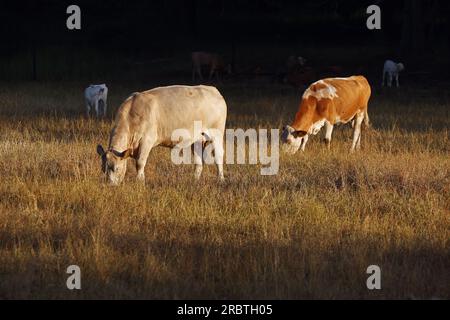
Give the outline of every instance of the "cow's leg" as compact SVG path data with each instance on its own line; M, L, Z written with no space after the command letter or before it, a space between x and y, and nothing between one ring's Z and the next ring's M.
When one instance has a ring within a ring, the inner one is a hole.
M326 131L325 134L325 141L328 149L330 149L331 145L331 140L333 129L334 126L331 123L327 122L325 124Z
M397 89L399 86L399 75L398 72L395 76L396 84Z
M198 180L200 178L203 168L203 157L202 159L203 154L203 150L202 145L203 147L203 142L200 140L193 144L193 153L195 168L195 178Z
M216 163L218 171L218 176L220 180L220 181L224 181L223 164L224 153L223 140L223 132L218 131L216 132L210 132L213 134L212 141L213 146L215 163ZM212 130L215 131L217 130Z
M353 139L352 146L350 151L353 152L355 149L357 145L358 141L359 138L360 140L361 130L361 125L364 119L364 112L360 112L362 113L357 114L355 121L355 125L353 135Z
M309 138L309 135L307 134L302 138L301 151L303 152L305 151L305 147L307 142Z
M98 117L102 117L104 112L103 109L104 111L104 101L101 99L99 99L98 102Z
M196 70L196 68L193 64L192 69L192 82L195 82Z
M96 114L97 119L99 116L99 100L97 99L96 98L94 107Z
M89 118L90 114L91 106L88 100L86 98L86 117Z
M211 67L208 77L208 81L211 81L213 74L213 70Z
M140 144L138 157L136 159L137 181L144 182L145 182L145 175L144 171L147 160L151 150L153 147L153 141L145 141Z
M358 151L360 149L361 143L361 133L360 133L357 141L356 148Z
M213 65L210 69L209 76L209 81L211 81L214 75L215 72L216 74L216 70L214 66Z
M103 107L103 117L106 117L107 109L107 105L106 100L104 100Z
M201 66L197 66L199 67L196 67L196 73L198 74L200 81L203 81L203 77L201 69Z
M219 83L221 83L221 79L220 78L219 73L216 69L215 73L216 81Z
M390 87L392 86L392 75L389 71L387 77L387 86Z

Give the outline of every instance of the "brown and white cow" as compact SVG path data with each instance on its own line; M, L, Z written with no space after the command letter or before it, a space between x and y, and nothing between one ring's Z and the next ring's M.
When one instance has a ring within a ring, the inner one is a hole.
M192 63L192 81L195 81L196 75L203 81L202 68L206 68L208 72L208 79L211 80L215 75L216 80L219 80L219 75L226 72L230 73L230 66L226 66L223 59L219 54L199 51L191 53Z
M298 111L292 124L284 128L282 135L282 141L285 145L286 150L294 153L301 147L303 152L309 135L316 135L324 125L326 129L325 138L328 148L330 147L332 133L334 125L341 123L346 123L351 122L354 127L353 140L351 152L360 147L361 131L361 125L363 120L367 127L369 125L368 108L368 103L371 93L371 88L366 78L362 76L353 76L346 78L329 78L318 81L310 85L308 89L304 92Z

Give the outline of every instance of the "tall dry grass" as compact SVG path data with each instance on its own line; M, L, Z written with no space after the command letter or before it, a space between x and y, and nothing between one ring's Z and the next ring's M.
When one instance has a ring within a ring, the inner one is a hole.
M259 165L226 165L226 184L217 184L214 166L205 167L202 181L193 182L193 166L176 166L171 163L168 149L153 149L146 170L147 179L145 187L133 182L135 170L131 162L126 182L117 188L108 187L102 182L99 160L95 152L96 143L106 143L114 110L130 92L142 89L132 85L110 84L110 118L104 121L83 120L82 83L19 84L0 85L0 298L290 298L450 298L449 110L449 95L433 89L406 88L396 91L375 92L369 110L373 127L363 132L362 151L350 155L351 129L342 127L335 130L331 151L327 151L318 135L311 139L305 153L281 156L279 175L259 176ZM291 120L296 110L300 91L272 85L240 86L229 84L220 89L229 104L228 128L279 128ZM69 291L66 287L66 267L72 264L80 265L82 272L82 291ZM369 291L366 287L366 268L374 263L382 268L382 291Z

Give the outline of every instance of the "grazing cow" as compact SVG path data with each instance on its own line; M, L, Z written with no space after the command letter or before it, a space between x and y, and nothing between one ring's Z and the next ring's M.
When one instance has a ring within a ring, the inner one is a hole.
M294 121L290 126L286 126L282 133L282 141L285 145L286 150L295 153L300 147L303 151L309 135L316 135L324 125L326 128L325 140L329 149L330 145L332 132L335 124L352 122L354 126L353 140L351 151L360 147L361 127L363 119L367 127L369 124L369 120L367 108L369 99L371 94L371 88L366 78L362 76L353 76L346 78L331 78L320 80L312 84L304 93L297 113Z
M383 70L382 81L382 85L383 87L385 83L387 79L387 85L389 87L393 86L392 85L392 80L395 79L396 83L396 87L399 87L399 73L405 69L404 65L401 63L396 63L391 60L387 60L384 64Z
M208 79L211 80L214 75L219 82L219 78L220 74L222 74L226 71L227 73L231 73L230 66L225 66L223 58L219 55L215 53L201 52L191 52L192 64L192 81L196 81L195 80L197 74L201 81L203 81L202 68L207 68L209 74Z
M88 118L90 114L91 108L94 108L97 117L106 115L107 105L107 100L108 88L104 83L99 85L91 85L85 89L85 93L84 93L86 105L86 113Z
M272 76L272 81L277 82L288 83L292 84L289 77L296 77L297 73L302 73L307 60L302 57L294 55L290 55L285 59L284 63L279 65L274 71L273 78Z
M326 78L339 77L346 72L342 66L336 65L330 65L332 66L327 66L319 68L318 69L318 73L320 76L320 78Z
M309 84L316 79L317 79L317 75L314 69L310 67L304 67L302 69L287 73L286 75L283 81L283 82L291 85L297 88L304 87Z
M115 124L111 132L108 149L105 151L101 145L97 145L97 153L102 157L102 169L111 184L116 185L122 181L125 175L127 164L126 159L130 157L136 159L137 179L144 182L144 169L150 152L153 147L160 146L173 148L181 141L172 141L172 133L178 129L184 129L189 131L191 138L182 141L185 146L193 145L194 143L202 145L206 135L214 150L214 159L218 169L219 180L224 180L223 169L223 140L227 111L225 100L215 87L207 86L190 86L174 85L176 86L161 87L139 93L135 93L123 102L116 115ZM195 177L199 178L202 171L203 158L199 148L194 148ZM201 131L194 130L194 123L201 121Z

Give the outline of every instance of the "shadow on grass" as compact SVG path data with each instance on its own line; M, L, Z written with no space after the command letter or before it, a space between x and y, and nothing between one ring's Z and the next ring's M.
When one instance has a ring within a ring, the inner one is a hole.
M378 299L449 298L450 293L447 285L449 281L448 268L450 257L448 253L420 244L414 249L403 247L399 244L381 247L381 242L365 239L352 240L351 235L343 233L334 246L324 248L307 238L294 238L287 244L262 241L235 241L221 244L200 240L202 234L209 231L200 226L182 227L175 225L181 235L191 234L192 242L174 238L149 240L146 234L111 234L104 240L103 247L108 252L93 254L95 244L89 242L88 237L76 239L81 245L74 257L66 251L64 235L56 233L48 235L53 252L40 252L41 239L37 239L31 234L20 234L12 237L3 231L0 235L1 251L13 251L16 246L29 246L30 254L24 257L11 257L2 263L0 291L0 298L61 298L66 299L75 298L98 299L113 298L136 299ZM71 264L79 264L82 270L82 291L72 292L65 288L65 267ZM382 291L371 291L366 288L366 267L375 264L382 268Z

